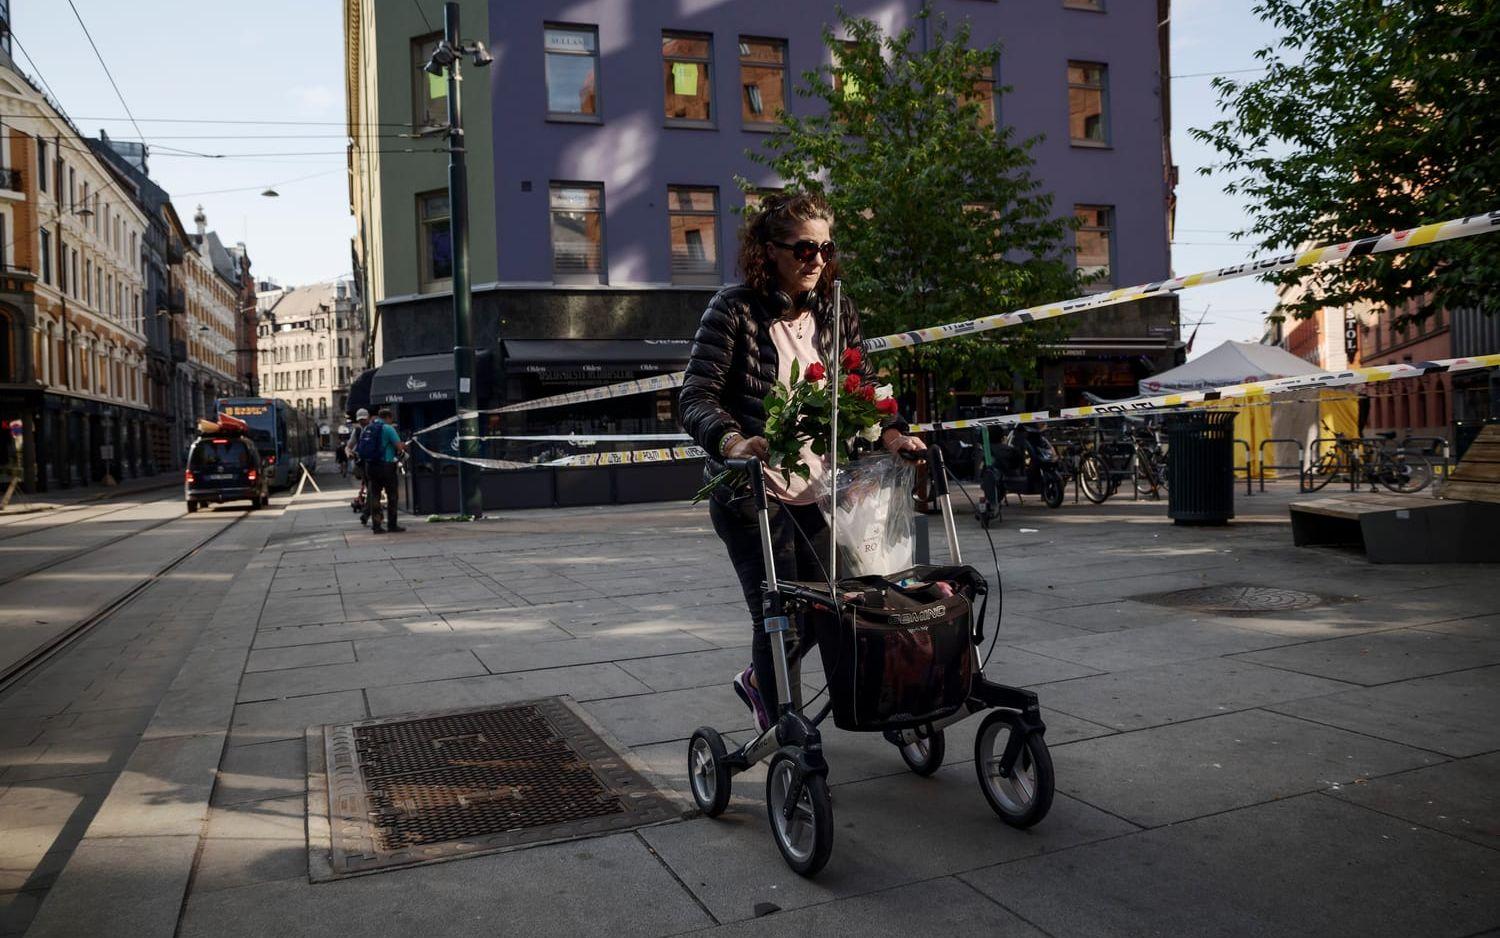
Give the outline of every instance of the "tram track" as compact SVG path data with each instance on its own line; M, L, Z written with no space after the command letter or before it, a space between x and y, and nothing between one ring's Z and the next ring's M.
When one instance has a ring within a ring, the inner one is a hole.
M180 515L160 520L66 554L51 558L33 567L0 578L0 589L24 578L82 558L132 537L147 533L178 520L186 516Z
M80 511L101 507L96 504L58 509L53 513L24 515L11 522L0 527L0 532L12 527L24 527L24 529L9 533L0 533L1 543L20 538L50 532L82 522L97 520L115 514L159 502L168 501L178 497L174 492L168 495L110 507L95 514L83 515L40 526L34 525L28 526L31 522L55 517L56 513Z
M247 509L237 517L180 552L164 566L143 576L141 580L88 615L49 638L17 660L0 667L0 697L22 682L39 668L105 621L172 571L247 518L251 513ZM93 552L126 539L186 517L186 515L172 517L48 563L0 582L0 587Z

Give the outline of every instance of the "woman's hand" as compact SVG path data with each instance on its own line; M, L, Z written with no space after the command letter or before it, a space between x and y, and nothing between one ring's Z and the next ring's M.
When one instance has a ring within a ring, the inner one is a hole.
M886 430L882 435L882 444L892 455L898 455L902 452L916 452L925 451L926 445L922 440L916 437L903 434L898 430L892 428Z
M769 458L769 449L767 440L761 436L747 438L741 437L734 440L727 448L724 454L726 458L737 459L756 457L764 461Z

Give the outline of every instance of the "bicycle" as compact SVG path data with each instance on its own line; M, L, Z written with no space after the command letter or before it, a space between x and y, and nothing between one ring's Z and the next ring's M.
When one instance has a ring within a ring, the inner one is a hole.
M1394 430L1378 434L1378 439L1351 438L1342 433L1336 433L1333 448L1322 453L1314 464L1306 471L1304 484L1307 491L1319 491L1339 476L1348 479L1353 489L1368 481L1372 492L1383 486L1394 493L1409 494L1419 492L1431 483L1433 475L1432 463L1423 454L1387 449L1396 437Z
M1167 486L1167 475L1166 470L1167 454L1160 444L1154 431L1148 428L1139 428L1131 431L1134 446L1131 466L1137 495L1156 498Z

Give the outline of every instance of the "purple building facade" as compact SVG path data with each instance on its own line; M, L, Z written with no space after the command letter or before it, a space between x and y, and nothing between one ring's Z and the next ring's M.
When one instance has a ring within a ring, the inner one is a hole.
M733 262L742 196L736 175L770 188L781 183L745 154L763 145L775 107L784 99L797 114L818 105L793 93L803 72L831 66L820 32L837 18L832 0L733 2L726 0L490 0L488 45L496 60L487 73L468 70L467 81L489 81L492 105L496 282L475 286L476 341L501 347L498 397L511 401L680 367L683 345L638 341L688 339L714 286L739 278ZM951 24L969 21L974 45L1004 43L994 79L1013 90L995 101L996 119L1022 138L1040 134L1035 167L1059 214L1080 216L1079 265L1109 268L1108 287L1168 277L1174 173L1170 158L1166 38L1168 0L938 0L932 7ZM1120 397L1141 377L1176 363L1179 349L1176 304L1169 298L1117 307L1081 318L1024 400L1012 400L1008 377L964 402L965 414L1074 403L1084 390ZM447 300L413 299L385 310L386 358L447 350ZM616 404L590 416L588 430L648 431L671 424L670 404ZM841 7L892 32L917 22L919 48L927 39L917 0L844 0ZM612 362L568 363L567 340L616 340L623 350ZM541 410L526 426L545 427L550 416Z

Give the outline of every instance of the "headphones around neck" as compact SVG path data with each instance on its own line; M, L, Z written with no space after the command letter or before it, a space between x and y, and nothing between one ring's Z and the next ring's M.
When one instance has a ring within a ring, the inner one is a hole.
M769 299L774 314L779 316L795 308L800 309L809 309L813 307L816 294L815 290L800 291L793 296L784 291L776 290L769 293Z

